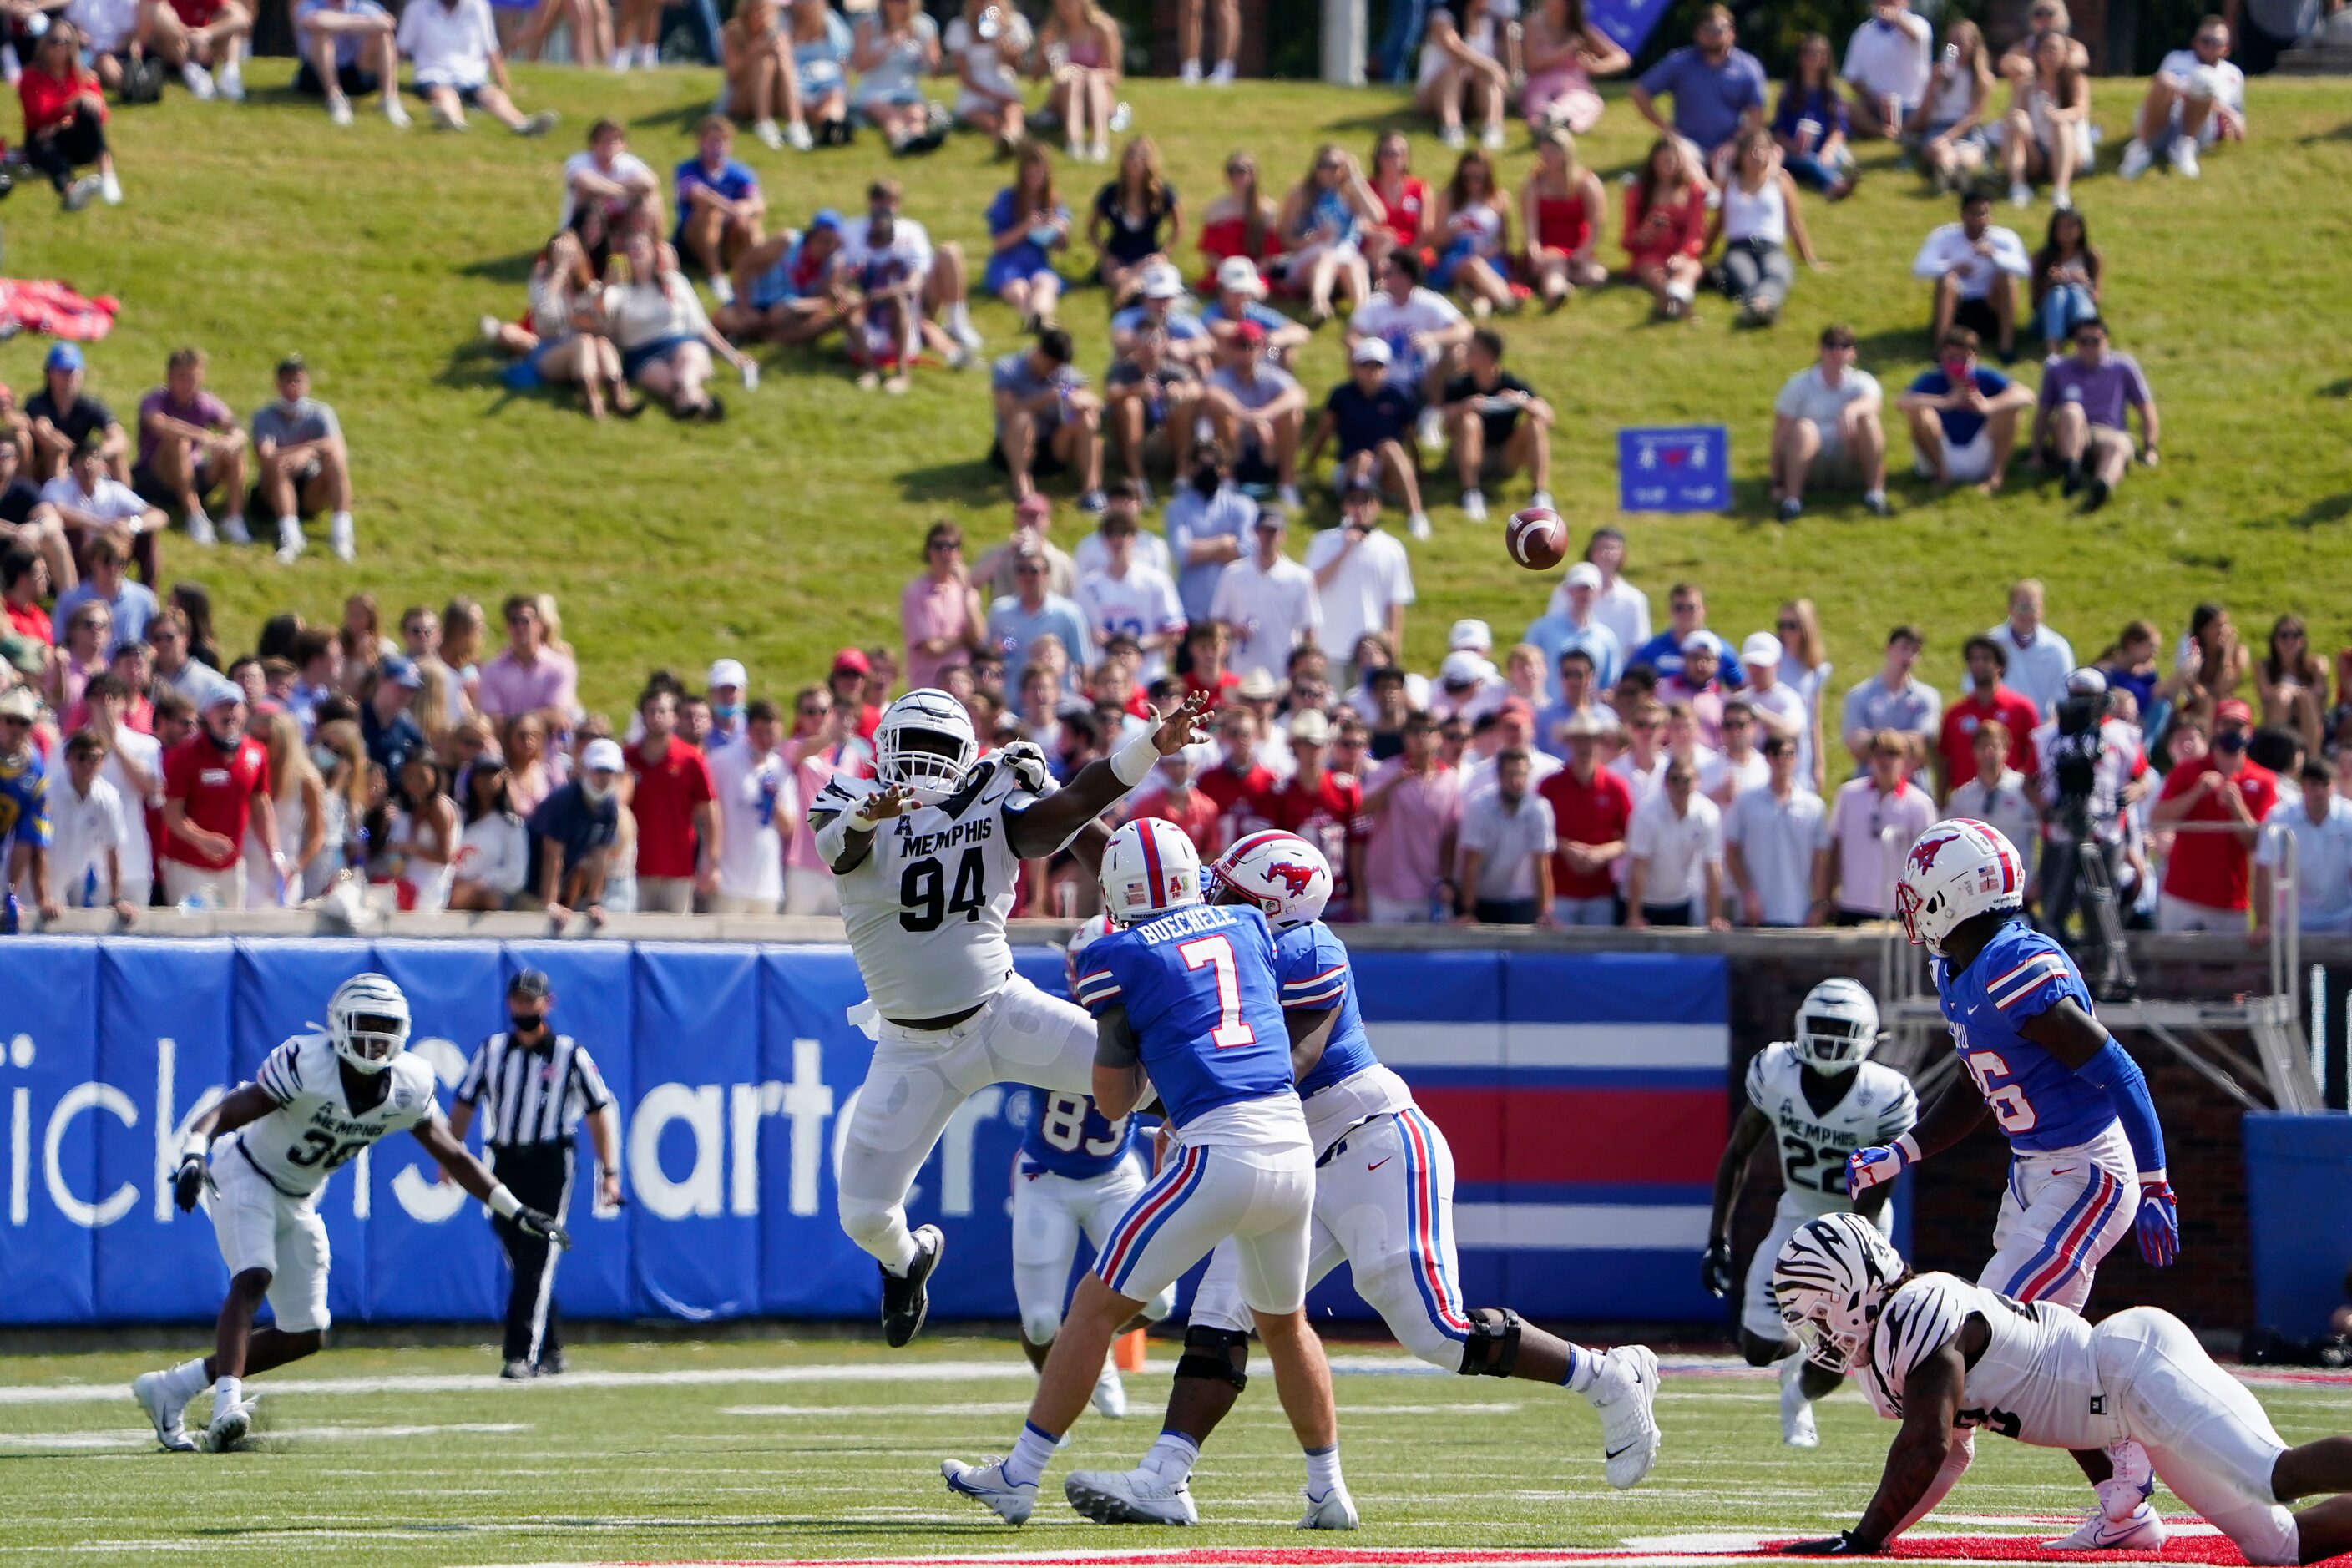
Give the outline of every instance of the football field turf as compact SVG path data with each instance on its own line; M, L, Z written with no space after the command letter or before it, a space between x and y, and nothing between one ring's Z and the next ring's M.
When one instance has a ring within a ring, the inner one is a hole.
M338 1350L247 1385L263 1394L252 1451L226 1456L160 1454L125 1386L133 1373L171 1361L164 1352L0 1358L0 1554L16 1561L469 1564L548 1563L961 1560L1335 1563L1590 1561L1659 1565L1737 1561L1764 1542L1827 1533L1852 1522L1867 1499L1894 1425L1877 1420L1849 1388L1823 1405L1819 1450L1780 1446L1773 1380L1718 1359L1669 1357L1659 1412L1664 1448L1647 1483L1619 1494L1601 1479L1597 1420L1582 1400L1540 1385L1439 1374L1384 1346L1334 1345L1344 1462L1365 1526L1349 1538L1295 1533L1302 1468L1264 1365L1193 1478L1204 1527L1191 1531L1093 1526L1061 1502L1060 1481L1071 1468L1128 1468L1155 1433L1175 1352L1156 1341L1123 1423L1087 1415L1046 1478L1036 1518L1017 1532L942 1489L938 1459L1000 1453L1016 1432L1034 1378L1009 1341L940 1336L898 1354L856 1340L600 1345L575 1351L570 1376L520 1385L498 1383L489 1349ZM1985 1436L1973 1471L1913 1544L1915 1554L1964 1562L2046 1561L2030 1543L2063 1531L2091 1496L2067 1458ZM2352 1386L2265 1376L2257 1390L2288 1443L2352 1427ZM2235 1563L2235 1551L2193 1526L2177 1536L2168 1561Z

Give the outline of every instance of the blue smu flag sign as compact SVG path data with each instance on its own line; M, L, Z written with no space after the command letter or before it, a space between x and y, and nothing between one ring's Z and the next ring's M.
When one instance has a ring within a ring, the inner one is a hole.
M1630 54L1638 54L1667 8L1668 0L1593 0L1587 12L1591 20Z
M1727 428L1719 425L1668 427L1624 427L1619 431L1620 510L1630 512L1723 511L1730 503Z

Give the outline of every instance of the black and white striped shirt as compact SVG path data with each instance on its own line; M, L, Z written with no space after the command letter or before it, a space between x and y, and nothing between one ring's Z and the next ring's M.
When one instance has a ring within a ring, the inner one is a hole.
M492 1148L569 1143L582 1117L614 1101L588 1051L569 1036L552 1034L536 1047L514 1044L507 1031L490 1036L478 1049L455 1096L459 1102L478 1107L485 1142Z

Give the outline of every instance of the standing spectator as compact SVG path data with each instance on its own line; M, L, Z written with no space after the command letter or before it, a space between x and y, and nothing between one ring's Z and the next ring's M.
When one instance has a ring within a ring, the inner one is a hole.
M1708 187L1690 160L1671 138L1662 138L1652 145L1626 194L1622 241L1628 258L1627 278L1652 294L1658 316L1679 321L1689 313L1704 268L1699 259L1706 245Z
M1588 708L1572 710L1559 725L1559 743L1564 748L1567 764L1545 778L1537 788L1554 818L1556 847L1551 872L1554 923L1569 926L1610 926L1618 922L1618 897L1612 868L1626 852L1626 838L1634 808L1633 790L1622 775L1599 764L1599 748L1610 728L1599 711ZM1562 665L1574 663L1574 651Z
M361 727L369 759L396 784L410 758L428 752L425 733L408 710L409 698L423 686L423 677L415 664L404 656L394 656L380 666L360 710Z
M136 921L138 909L127 897L124 855L128 847L126 819L138 804L126 805L112 784L100 775L107 747L95 732L86 730L75 732L64 746L65 777L50 787L46 795L51 826L45 882L34 889L44 912L52 908L109 908L125 926Z
M1052 0L1050 14L1039 35L1039 74L1051 79L1048 104L1058 111L1065 128L1069 159L1108 163L1117 97L1122 75L1124 46L1119 24L1094 0Z
M1538 163L1521 191L1522 275L1533 284L1548 312L1565 305L1576 289L1594 289L1606 283L1609 269L1595 256L1605 222L1605 195L1599 175L1579 162L1574 138L1568 127L1555 124L1537 132ZM1557 6L1580 8L1581 0L1547 0L1538 13L1538 24Z
M54 919L59 910L49 896L47 862L53 841L49 799L55 784L35 727L42 710L39 700L29 687L15 686L0 691L0 902L12 901L19 886L36 900L43 920Z
M1912 277L1935 283L1930 333L1940 346L1956 328L1967 328L1979 338L1991 337L2005 364L2015 356L2017 279L2032 278L2032 264L2016 231L1991 225L1991 197L1981 190L1970 186L1959 197L1959 221L1937 226L1926 237L1913 262Z
M1725 247L1717 270L1723 292L1740 305L1740 321L1748 326L1768 326L1776 321L1796 279L1790 250L1810 268L1820 264L1803 223L1795 183L1780 165L1769 134L1759 130L1742 134L1701 255L1720 237Z
M785 838L800 819L802 810L794 771L780 750L782 730L781 716L772 703L760 700L745 708L743 737L708 754L709 773L722 824L722 851L718 859L718 888L711 905L717 913L778 913L782 907Z
M1807 924L1826 809L1820 796L1801 781L1797 747L1786 738L1775 735L1765 738L1761 749L1769 772L1767 784L1738 793L1722 815L1726 866L1738 900L1740 924L1793 929Z
M1957 784L1978 774L1975 733L1985 724L1998 723L2023 745L2015 754L2021 774L2031 777L2036 772L2032 733L2041 721L2041 712L2033 700L2001 682L2010 662L2007 647L1988 635L1969 637L1963 648L1968 691L1944 710L1934 758L1937 796L1948 799Z
M1971 482L1987 497L1999 494L2015 443L2019 420L2034 395L2031 390L1978 362L1979 334L1966 327L1955 327L1942 336L1937 365L1917 376L1897 400L1910 426L1917 474L1946 487Z
M2160 155L2168 155L2176 172L2187 179L2199 177L2199 151L2224 140L2242 141L2245 137L2244 74L2229 58L2231 29L2222 16L2208 15L2199 21L2189 49L2171 51L2163 58L2135 117L2133 137L2124 151L2119 174L2124 180L2137 179Z
M302 521L327 510L331 514L330 547L338 559L349 563L356 556L349 451L333 407L312 396L305 358L298 353L281 358L275 369L276 401L257 409L247 423L258 476L250 507L277 516L278 562L289 565L305 549Z
M1702 629L1694 631L1685 640L1681 668L1674 674L1663 676L1655 689L1656 699L1667 705L1670 711L1688 706L1699 742L1710 749L1718 744L1725 697L1719 679L1725 672L1725 659L1714 635Z
M1342 526L1318 535L1309 544L1305 563L1316 582L1321 624L1317 641L1327 654L1352 656L1358 640L1368 633L1383 633L1391 647L1402 647L1405 610L1415 595L1405 547L1381 527L1381 498L1377 487L1360 482L1342 493Z
M1303 504L1296 485L1297 460L1304 425L1307 394L1295 377L1266 361L1266 333L1254 322L1244 322L1235 331L1236 356L1209 376L1202 404L1219 439L1238 468L1248 467L1275 479L1281 505L1295 510Z
M1194 785L1194 758L1189 749L1160 757L1151 780L1135 795L1129 818L1150 818L1172 822L1184 832L1205 864L1220 852L1221 807L1216 800Z
M1224 446L1212 440L1194 448L1192 468L1171 496L1163 514L1163 525L1186 618L1195 624L1213 618L1215 592L1229 564L1242 558L1248 549L1252 528L1261 510L1255 501L1233 483L1231 459Z
M561 931L576 909L599 928L604 923L606 887L618 838L622 806L618 781L626 765L620 745L608 736L590 740L582 752L580 775L551 792L529 816L528 825L539 858L532 885L551 922Z
M993 140L999 158L1015 155L1025 137L1026 104L1020 68L1035 42L1029 22L1017 6L998 6L990 0L965 0L959 13L949 22L942 46L943 58L950 59L958 86L952 111L957 123L979 132Z
M2352 803L2334 793L2335 773L2326 762L2315 758L2305 763L2298 773L2299 798L2280 798L2264 819L2267 827L2277 830L2263 836L2256 859L2275 880L2281 861L2280 839L2291 836L2295 843L2294 876L2300 929L2310 935L2352 932Z
M1086 386L1086 377L1072 366L1074 348L1067 331L1049 325L1037 332L1033 347L1002 355L992 367L992 393L996 409L995 441L990 458L1005 468L1013 498L1018 501L1035 490L1034 476L1076 471L1080 482L1079 509L1092 515L1101 510L1100 402Z
M40 602L50 595L46 563L31 551L14 546L0 555L0 608L4 608L8 629L39 649L44 667L57 642L52 617Z
M1496 754L1494 765L1495 787L1470 795L1463 806L1458 833L1460 861L1455 912L1458 922L1494 925L1555 925L1552 863L1558 842L1551 806L1529 792L1530 757L1523 748L1507 747Z
M1838 201L1850 195L1855 182L1853 155L1847 142L1852 122L1832 64L1830 41L1824 35L1812 32L1801 40L1768 130L1790 174L1797 181Z
M1842 785L1822 826L1813 923L1852 926L1894 918L1895 881L1910 845L1937 816L1932 800L1906 777L1915 762L1906 735L1892 730L1880 730L1868 742L1868 773Z
M156 698L167 690L178 693L201 712L201 705L211 694L215 684L210 668L191 657L189 642L190 631L187 615L175 605L166 605L150 620L146 637L152 655L152 682Z
M2095 155L2091 132L2089 79L2071 57L2073 42L2055 30L2042 35L2033 45L2031 73L2019 82L2002 136L2012 205L2022 209L2032 204L2032 178L2046 175L2052 184L2052 205L2062 210L2072 206L2071 185L2076 170L2091 168Z
M1726 811L1739 794L1769 783L1769 763L1757 747L1759 728L1751 697L1737 695L1724 702L1717 752L1712 759L1700 758L1697 775L1700 793Z
M1928 94L1932 71L1932 27L1927 19L1909 10L1908 0L1874 0L1870 17L1850 37L1841 74L1857 91L1853 122L1857 135L1898 139L1906 124Z
M1915 766L1924 766L1939 729L1943 703L1938 691L1913 676L1924 643L1919 632L1907 626L1897 626L1888 636L1882 669L1849 690L1843 702L1840 731L1845 747L1856 760L1857 773L1864 768L1876 737L1883 732L1895 732L1912 752Z
M1609 524L1593 529L1582 556L1601 574L1601 583L1593 608L1594 618L1611 630L1628 655L1650 641L1653 633L1648 595L1622 575L1626 551L1623 531ZM1549 607L1554 612L1566 608L1568 590L1564 580L1554 591Z
M24 118L24 160L48 176L67 211L79 211L96 196L115 206L123 197L104 129L109 116L99 78L81 63L79 35L71 22L59 19L42 35L16 83ZM75 177L74 169L95 164L97 174Z
M1736 27L1727 6L1710 4L1698 14L1692 45L1675 49L1654 65L1632 87L1630 96L1637 113L1682 144L1694 181L1718 179L1737 136L1763 123L1766 75L1759 60L1736 46ZM1660 115L1654 98L1670 92L1674 100L1671 124Z
M740 661L728 657L712 661L706 679L706 694L699 704L709 718L710 729L702 749L708 752L742 738L746 712L745 693L749 684L748 672Z
M413 84L428 103L436 128L456 131L467 130L464 109L476 106L518 135L536 137L552 128L561 118L551 110L524 116L513 102L505 62L488 0L421 0L403 9L395 38L400 52L413 62Z
M1099 531L1107 550L1104 566L1081 579L1076 601L1097 647L1106 645L1116 636L1132 638L1142 657L1136 677L1147 684L1167 671L1168 653L1182 637L1186 623L1175 586L1168 574L1137 558L1139 504L1131 488L1122 484L1114 488Z
M1431 529L1420 495L1416 459L1406 445L1412 440L1416 402L1410 392L1387 379L1393 354L1382 339L1366 338L1354 342L1349 353L1350 376L1328 394L1304 461L1310 470L1315 467L1328 440L1337 436L1339 457L1334 472L1335 487L1342 489L1354 483L1392 483L1409 512L1409 531L1415 539L1428 538Z
M1505 142L1504 121L1512 79L1502 33L1508 23L1490 0L1454 0L1429 9L1423 38L1413 107L1438 121L1440 143L1451 150L1467 145L1463 121L1465 103L1480 119L1482 142L1490 150L1500 150Z
M1181 201L1163 174L1157 147L1148 136L1130 137L1122 152L1117 177L1099 189L1089 217L1088 237L1098 252L1097 272L1115 306L1126 304L1141 287L1147 268L1171 264L1169 258L1181 243L1184 226Z
M1024 143L1015 164L1013 183L998 192L984 216L993 248L983 277L983 287L1004 301L1019 320L1024 333L1053 323L1064 281L1053 267L1052 251L1067 249L1073 216L1055 194L1049 156L1041 143Z
M161 606L152 590L127 578L123 552L114 539L102 533L91 541L87 552L89 574L79 584L59 595L55 605L54 617L69 621L83 604L100 604L107 608L114 639L108 651L125 642L142 642L146 626Z
M1987 719L1975 726L1969 741L1971 774L1950 788L1943 816L1985 822L2000 830L2023 854L2042 837L2040 818L2026 774L2010 765L2012 750L2012 731L2008 723L1999 719ZM2037 867L2029 859L2024 897L2029 909L2038 901Z
M478 703L484 715L493 720L510 720L542 710L552 710L567 719L577 712L577 666L570 656L549 646L546 625L532 595L509 594L501 608L509 645L480 669Z
M1592 86L1591 78L1615 75L1630 67L1631 58L1611 35L1591 20L1583 0L1538 0L1528 17L1524 44L1525 83L1521 90L1520 110L1537 136L1539 154L1553 130L1580 135L1594 130L1604 110L1603 100Z
M1580 562L1569 569L1564 581L1565 608L1557 602L1527 627L1523 640L1541 650L1548 677L1548 695L1557 700L1561 695L1560 676L1563 658L1571 650L1583 652L1593 681L1602 689L1613 684L1625 658L1615 634L1599 620L1597 611L1601 582L1600 570L1588 562Z
M1841 323L1822 330L1817 363L1790 377L1775 400L1772 444L1772 492L1783 522L1801 516L1805 491L1811 483L1859 483L1864 489L1864 505L1873 515L1885 517L1892 512L1885 492L1885 438L1881 418L1883 393L1877 379L1856 365L1853 330Z
M922 80L937 70L941 53L937 23L911 0L884 0L856 21L850 65L858 74L852 107L864 121L879 131L894 155L931 152L943 142L950 122L944 114L935 117L922 89Z
M1989 105L1994 81L1980 28L1967 17L1952 17L1947 24L1945 47L1932 69L1927 94L1907 122L1906 142L1929 174L1938 194L1962 185L1983 167L1990 149L1988 130L1992 119Z
M1353 156L1330 142L1319 145L1302 180L1286 194L1276 220L1286 250L1285 282L1307 296L1307 325L1317 328L1332 317L1334 293L1354 307L1369 293L1369 279L1360 240L1367 226L1377 224L1383 210Z
M169 355L165 384L148 394L139 405L139 458L133 470L133 485L142 497L159 505L176 504L184 515L193 542L211 542L215 530L204 499L217 489L227 510L220 528L232 544L250 543L246 520L247 442L227 405L204 388L206 357L196 348L181 348Z
M1647 666L1662 679L1682 674L1685 651L1695 636L1703 636L1717 650L1717 671L1727 685L1736 688L1743 678L1737 675L1737 651L1729 643L1707 629L1705 595L1696 584L1682 581L1669 588L1670 626L1635 648L1627 659L1628 666Z
M1635 808L1627 834L1626 923L1631 928L1705 926L1717 931L1729 927L1722 914L1724 844L1720 811L1696 787L1696 773L1691 762L1675 758L1665 767L1663 788Z
M1232 666L1240 674L1262 671L1272 677L1287 671L1295 650L1313 645L1318 638L1321 610L1314 574L1283 552L1288 518L1279 510L1261 510L1252 526L1253 553L1226 565L1217 582L1210 607L1210 619L1229 628L1233 638Z
M2039 716L2048 718L2066 691L2068 679L2077 667L2070 643L2044 623L2044 588L2039 580L2029 578L2018 581L2009 591L2009 618L1985 634L2006 650L2008 679L2014 689L2032 703Z
M1596 679L1593 657L1584 647L1575 647L1565 648L1555 667L1559 696L1538 710L1535 721L1537 744L1554 758L1564 759L1569 755L1565 736L1566 723L1580 715L1589 715L1601 726L1600 733L1607 734L1615 729L1615 715L1595 700L1601 684Z
M1391 250L1382 267L1381 287L1350 314L1344 337L1350 349L1365 339L1380 338L1391 352L1387 379L1419 396L1421 408L1419 437L1423 447L1437 447L1444 442L1442 407L1445 384L1463 368L1465 351L1473 329L1469 320L1442 294L1422 286L1424 266L1417 252L1401 246Z
M1776 616L1775 630L1783 650L1779 673L1780 683L1794 691L1802 702L1807 722L1798 740L1799 776L1819 794L1824 779L1826 752L1822 718L1822 694L1834 669L1828 659L1817 613L1810 598L1783 602Z
M1018 692L1030 658L1042 637L1054 636L1076 666L1090 664L1092 645L1084 614L1072 600L1046 590L1047 565L1042 551L1024 550L1016 554L1014 570L1017 585L1016 594L997 599L991 606L987 625L988 641L1003 660L1006 689Z
M1549 488L1550 458L1549 437L1555 416L1549 405L1526 382L1503 368L1504 343L1498 333L1482 328L1474 332L1467 351L1465 374L1448 382L1444 395L1465 515L1473 521L1484 521L1488 514L1482 482L1486 478L1508 478L1525 468L1533 482L1531 507L1549 510L1554 504Z
M1179 79L1186 86L1197 85L1203 79L1202 66L1204 51L1203 21L1209 0L1180 0L1177 10ZM1238 0L1214 0L1220 47L1215 63L1206 78L1211 86L1230 86L1236 79L1235 58L1240 40L1241 15Z
M724 851L724 830L710 768L703 754L677 737L677 700L667 688L653 688L640 700L639 711L645 736L628 753L627 763L635 785L629 804L637 822L637 908L644 913L691 913L697 896L717 893Z
M997 598L1017 592L1018 584L1014 570L1024 546L1034 544L1048 563L1047 591L1074 598L1078 574L1075 559L1051 542L1052 505L1045 497L1034 491L1013 504L1011 533L1005 542L990 549L971 569L975 586L984 607Z
M882 705L875 700L868 690L874 672L873 660L855 646L843 647L835 655L827 673L827 685L836 712L840 714L849 733L869 745L881 720Z
M1425 923L1444 919L1455 903L1449 871L1462 812L1460 774L1439 758L1436 720L1417 710L1404 721L1402 753L1381 764L1364 784L1365 877L1359 891L1358 919L1380 923Z
M2039 462L2045 437L2063 473L2062 494L2084 492L2084 511L2098 510L2127 473L2135 456L2126 409L2137 413L2143 436L2138 458L2151 468L2158 461L2159 418L2147 383L2135 358L2111 350L2105 321L2095 316L2074 322L2074 356L2053 360L2046 366L2038 401L2031 445Z
M1334 873L1333 904L1340 911L1351 907L1353 887L1361 875L1362 844L1354 828L1362 809L1362 786L1352 774L1334 772L1329 765L1332 727L1320 710L1294 710L1283 730L1293 768L1255 803L1257 818L1266 826L1304 837L1324 854Z
M38 483L64 473L75 451L94 438L101 447L108 475L120 482L128 483L131 444L128 436L105 403L85 395L85 359L79 346L68 341L54 343L44 357L44 387L24 405L25 433L29 441L30 477Z
M2269 869L2252 863L2263 823L2277 805L2276 776L2245 755L2252 731L2251 709L2237 699L2225 699L2215 705L2210 752L2172 768L2149 814L2150 828L2178 828L2164 866L2158 902L2159 931L2245 932L2250 902L2254 909L2256 931L2267 932L2270 918ZM2193 824L2220 825L2200 831Z
M2063 209L2053 212L2042 247L2033 256L2032 284L2035 332L2043 342L2045 358L2055 358L2071 344L2077 323L2099 317L2104 257L2088 240L2087 224L2078 210Z
M295 869L281 849L275 808L268 789L268 760L261 742L244 734L245 705L240 689L217 675L207 675L198 706L199 722L193 733L165 756L162 858L165 902L235 910L245 906L245 883L239 848L250 825L274 873L282 878Z
M682 256L699 266L721 305L733 303L731 271L737 258L761 242L766 206L757 174L748 165L732 158L733 124L723 113L706 116L698 126L696 155L679 163L674 173L677 216L672 243Z
M1257 820L1260 801L1275 788L1276 777L1257 755L1262 738L1257 713L1244 704L1232 703L1223 707L1217 717L1217 733L1220 749L1216 763L1200 772L1193 786L1215 803L1219 813L1215 844L1218 854L1234 842Z
M308 749L300 721L289 712L255 713L252 729L267 752L268 784L289 868L282 877L273 868L257 834L249 826L241 845L247 877L246 908L257 910L299 906L305 900L309 869L317 862L324 847L327 826L326 784Z
M778 0L746 0L721 28L719 42L724 83L723 111L736 121L750 121L755 138L771 150L811 151L814 143L799 83L792 44ZM591 9L587 26L593 29L602 19Z
M971 655L985 645L986 616L963 559L963 535L955 523L943 521L933 523L925 537L925 572L911 581L902 593L900 605L904 666L909 689L938 687L946 669L969 666Z

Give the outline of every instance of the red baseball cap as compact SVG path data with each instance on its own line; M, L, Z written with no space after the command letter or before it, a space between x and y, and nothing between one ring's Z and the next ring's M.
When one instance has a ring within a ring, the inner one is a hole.
M2241 700L2228 699L2218 702L2215 711L2215 722L2221 723L2235 721L2246 724L2251 727L2253 721L2252 710L2246 702Z
M1242 343L1263 346L1267 341L1267 334L1264 325L1253 320L1244 320L1236 330L1236 337Z
M870 674L870 664L864 652L854 647L843 648L837 653L831 668L831 673L837 674L847 671L863 676Z
M1531 724L1535 718L1535 709L1525 698L1515 696L1506 700L1497 707L1498 717L1514 718Z

